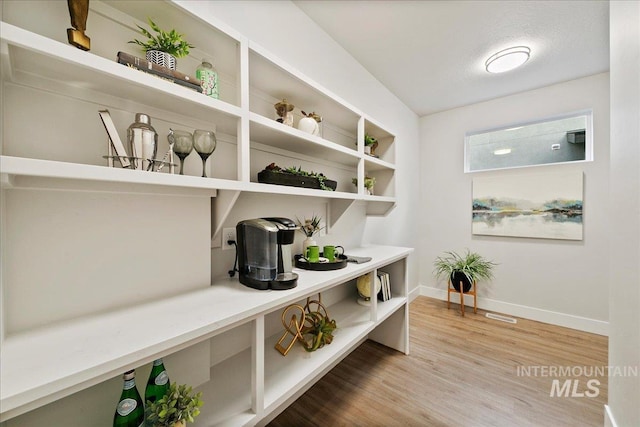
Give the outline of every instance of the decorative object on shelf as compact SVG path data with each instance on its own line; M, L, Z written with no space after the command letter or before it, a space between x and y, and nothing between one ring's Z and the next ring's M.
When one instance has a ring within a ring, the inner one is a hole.
M438 256L434 262L434 275L439 278L443 276L447 278L459 293L462 284L463 292L468 292L474 282L481 279L490 280L493 276L492 268L497 264L486 259L478 253L472 252L467 249L465 254L461 255L453 251L446 251L443 256Z
M367 195L373 195L375 182L376 182L376 178L372 177L366 176L364 180L364 184L365 190ZM357 186L358 182L357 178L352 178L352 183Z
M219 99L219 77L217 72L212 65L211 60L207 58L203 58L201 63L196 70L196 76L199 80L202 88L202 93L212 98Z
M213 131L197 129L193 134L193 146L196 152L200 155L203 164L203 168L202 177L206 177L206 162L209 156L212 154L216 147L217 143L216 136Z
M271 184L291 186L315 189L320 189L328 191L335 191L337 186L337 182L326 178L323 173L307 172L298 167L291 167L283 169L273 163L267 165L264 170L258 173L258 182Z
M163 362L162 358L154 360L145 391L145 401L147 405L160 399L168 393L170 386L170 381Z
M85 34L89 5L89 0L67 0L72 28L67 29L68 42L72 45L82 50L86 51L90 50L90 38Z
M295 106L292 104L288 103L286 99L274 104L274 106L279 117L276 121L277 121L293 128L293 120L294 120L292 111L294 110Z
M365 146L364 147L364 153L372 156L377 157L375 154L375 150L378 146L378 142L377 139L372 136L368 134L365 134L364 141Z
M113 425L115 427L142 426L145 420L145 411L142 399L137 389L135 381L135 370L129 370L123 374L124 383L122 392L114 414Z
M120 162L123 168L129 168L131 164L125 148L118 134L112 119L108 110L100 110L99 115L101 119L109 138L108 147L108 165L113 168L114 164L113 159L117 158ZM115 151L115 157L114 154L114 149Z
M320 227L322 219L320 216L314 214L310 219L304 218L306 220L302 221L296 217L297 223L299 227L299 231L304 234L306 238L303 242L302 247L302 252L305 257L307 256L307 248L310 246L316 246L317 244L313 237L317 233L326 227Z
M285 331L282 336L276 344L275 349L279 351L285 357L296 342L299 342L307 352L312 352L332 342L333 338L333 333L337 327L336 321L330 319L326 308L321 301L320 293L317 300L312 300L309 296L304 307L298 304L293 304L288 306L283 310L282 317L282 321ZM282 344L290 336L292 337L286 346Z
M130 125L127 131L127 136L129 151L133 160L133 169L149 171L153 167L157 152L158 144L158 134L151 125L149 116L143 113L136 113L135 118L135 122Z
M322 117L314 112L308 114L303 111L300 111L304 117L299 121L298 125L298 129L316 136L320 135L320 127L319 125L322 121Z
M169 148L161 160L157 169L158 173L162 170L167 163L170 168L170 174L175 174L174 154L174 150L173 148L176 140L172 137L168 137L173 134L173 131L170 127L170 133L167 138L169 143Z
M379 277L372 272L371 272L359 277L356 284L359 296L357 301L359 305L368 306L371 304L372 293L371 295L371 281L373 276L375 279L375 288L373 296L377 295L380 291L382 286Z
M202 89L200 80L196 77L187 75L187 74L157 64L124 52L118 52L117 57L117 62L140 71L150 74L162 79L167 80L187 88L201 92Z
M168 136L168 140L173 144L173 150L180 160L180 169L179 174L184 176L184 159L190 154L193 149L194 143L193 136L190 132L181 130L176 130L170 129L170 132Z
M179 385L175 382L170 385L166 395L154 402L149 402L146 409L146 419L149 426L154 427L185 427L187 423L193 423L195 419L200 413L200 409L203 405L202 396L202 392L193 393L192 387L185 384Z
M182 39L183 35L178 33L173 29L168 32L162 30L148 17L149 24L156 35L154 35L149 31L143 27L137 25L141 33L149 39L146 41L141 41L136 39L128 42L141 46L145 52L147 60L170 69L175 70L177 66L176 58L187 56L189 53L189 49L195 47Z

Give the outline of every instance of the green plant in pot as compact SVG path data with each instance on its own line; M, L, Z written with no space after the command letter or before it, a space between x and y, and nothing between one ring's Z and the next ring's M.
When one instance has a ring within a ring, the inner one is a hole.
M137 25L140 30L141 34L147 37L148 41L143 41L136 39L128 42L141 46L146 55L146 60L174 70L176 69L176 58L184 57L189 54L189 49L195 47L183 39L183 35L178 33L173 29L168 32L161 29L148 17L149 24L151 28L156 34L152 34L149 30Z
M465 254L461 255L453 251L447 251L441 256L437 257L434 263L434 275L439 278L445 278L450 280L456 290L460 291L461 282L463 286L463 292L468 292L471 288L473 282L481 279L490 280L493 276L493 267L497 264L486 259L478 253L472 252L467 249Z
M169 390L165 396L154 402L147 402L146 411L146 415L147 425L154 427L185 427L187 422L193 423L195 418L200 414L200 407L204 404L201 399L202 393L200 392L194 394L191 387L184 384L179 386L175 382L170 385Z

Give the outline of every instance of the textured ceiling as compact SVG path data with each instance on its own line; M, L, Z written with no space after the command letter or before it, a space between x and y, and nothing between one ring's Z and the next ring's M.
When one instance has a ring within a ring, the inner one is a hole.
M420 116L607 71L609 67L609 6L607 1L385 1L325 1L303 0L294 2L301 9L402 101ZM484 61L495 52L516 45L528 45L532 51L530 60L521 68L502 74L488 74L484 68Z

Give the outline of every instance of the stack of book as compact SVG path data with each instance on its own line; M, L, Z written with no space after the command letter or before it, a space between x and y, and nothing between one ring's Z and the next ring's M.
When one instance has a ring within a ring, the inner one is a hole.
M378 271L378 277L381 283L381 288L378 294L378 299L381 301L387 301L392 298L390 286L390 281L388 273L382 271Z
M193 76L190 76L181 72L164 67L154 63L150 62L145 59L134 56L124 52L118 52L117 57L118 63L125 65L156 76L202 93L201 83L200 80Z

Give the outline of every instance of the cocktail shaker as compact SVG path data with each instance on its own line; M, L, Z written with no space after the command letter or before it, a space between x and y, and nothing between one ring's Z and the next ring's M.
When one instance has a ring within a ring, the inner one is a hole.
M153 166L153 161L156 157L158 146L158 137L157 133L150 123L150 117L143 113L136 113L135 120L129 127L127 133L129 148L133 160L134 168L140 170L152 170Z

